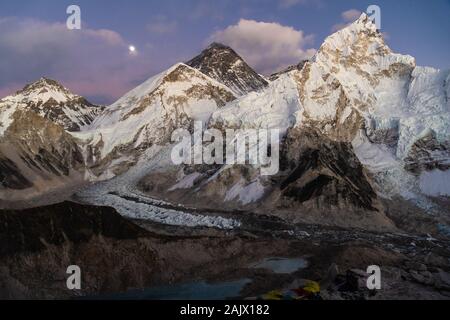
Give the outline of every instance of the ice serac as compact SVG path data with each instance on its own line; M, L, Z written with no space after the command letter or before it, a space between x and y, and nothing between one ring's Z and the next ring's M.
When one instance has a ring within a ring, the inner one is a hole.
M72 93L56 81L46 78L42 78L37 81L28 85L13 95L0 100L0 122L0 134L5 130L11 119L10 117L15 110L31 110L42 117L62 126L66 131L79 131L91 124L95 117L102 111L103 107L97 106L90 103L83 97Z
M140 155L153 146L159 146L170 143L172 134L175 130L180 128L191 129L195 121L201 121L206 124L209 120L212 113L236 98L232 91L224 85L195 69L184 64L180 63L151 78L125 95L105 110L94 122L90 130L76 135L89 142L90 147L90 161L97 164L101 168L113 162L120 172L125 170L139 159Z
M203 73L227 86L238 96L247 94L252 91L258 90L263 88L267 85L267 81L253 70L232 48L218 43L213 43L208 47L202 53L186 63L188 65L199 70Z

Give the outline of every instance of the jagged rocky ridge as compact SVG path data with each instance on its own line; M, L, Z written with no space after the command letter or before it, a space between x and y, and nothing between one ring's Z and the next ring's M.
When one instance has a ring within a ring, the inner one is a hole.
M301 62L295 65L288 66L288 67L282 70L272 74L267 78L271 81L275 81L276 80L282 75L289 72L296 70L300 71L303 67L308 61L309 60L302 60Z

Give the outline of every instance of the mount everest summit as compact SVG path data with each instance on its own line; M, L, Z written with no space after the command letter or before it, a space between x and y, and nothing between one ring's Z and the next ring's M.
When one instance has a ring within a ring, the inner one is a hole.
M228 212L240 211L272 215L293 223L310 223L381 230L399 228L404 221L402 212L407 206L413 215L431 214L444 232L448 223L450 184L450 72L417 66L413 57L392 52L368 17L364 13L357 21L327 38L313 58L266 78L259 75L231 48L215 43L187 63L179 63L146 81L108 107L95 106L82 97L73 94L55 81L43 78L13 95L0 100L0 207L16 206L19 202L31 206L36 203L61 201L74 194L95 204L102 196L101 205L112 205L121 213L119 200L106 201L113 194L146 197L186 207L209 210L219 207ZM201 121L205 128L228 129L280 129L280 173L269 177L262 176L254 165L175 165L170 161L171 133L182 127L191 132L195 121Z

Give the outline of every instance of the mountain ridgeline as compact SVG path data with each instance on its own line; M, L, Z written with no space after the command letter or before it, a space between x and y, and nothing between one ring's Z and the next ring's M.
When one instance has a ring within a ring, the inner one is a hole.
M239 209L264 214L268 212L292 222L358 227L382 230L397 228L386 203L398 197L420 210L442 212L448 211L446 202L450 193L450 129L450 72L417 66L413 57L392 52L371 20L364 13L357 21L327 38L312 60L300 62L265 79L255 71L230 47L215 42L189 62L176 64L167 70L154 76L107 107L95 106L82 97L75 95L55 81L43 78L13 95L0 100L0 207L14 206L15 202L29 203L52 194L53 201L64 200L83 185L122 178L147 195L183 205L206 209L220 207L231 212ZM178 128L192 130L194 121L202 121L205 128L279 129L281 133L281 147L280 172L274 176L261 176L258 168L252 165L175 165L170 161L171 133Z

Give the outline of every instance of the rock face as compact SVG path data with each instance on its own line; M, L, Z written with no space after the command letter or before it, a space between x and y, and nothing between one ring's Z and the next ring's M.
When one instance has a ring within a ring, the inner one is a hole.
M54 80L43 78L38 81L27 86L13 95L0 100L0 163L3 170L0 174L0 200L11 201L37 196L50 190L80 183L84 178L85 166L82 147L82 143L71 135L71 131L79 131L92 123L94 117L98 115L102 108L91 104L81 96L74 95Z
M58 187L79 182L83 178L84 167L83 155L78 141L59 125L42 117L30 110L18 110L12 116L12 121L0 139L0 159L2 170L0 185L0 200L17 200L31 197Z
M309 61L307 60L302 60L302 61L295 65L288 66L288 67L269 76L268 80L273 81L277 80L282 74L285 74L295 70L299 70L298 71L302 70L303 66Z
M32 186L32 184L20 171L16 164L8 158L2 158L0 161L0 179L2 182L2 187L10 189L25 189Z
M216 203L221 203L221 209L232 211L241 210L262 214L275 215L291 223L311 223L336 226L361 228L367 230L395 230L394 223L387 217L383 205L378 196L372 179L353 151L351 143L331 140L313 128L290 128L283 142L280 157L280 172L274 176L261 177L259 169L250 165L204 166L186 166L182 168L151 173L141 180L139 188L153 197L167 200L173 203L182 203L189 207L213 210Z
M267 84L267 81L258 74L231 48L219 43L213 43L199 55L190 60L186 64L198 70L212 78L222 83L232 90L238 96L244 95L250 92L264 88Z
M69 297L77 293L67 289L65 281L67 277L66 270L69 265L78 265L82 271L83 294L112 290L125 290L129 287L142 285L155 271L155 254L151 249L140 243L138 239L148 237L149 233L123 218L110 208L84 206L69 202L65 202L57 205L20 211L0 211L0 239L3 244L0 249L0 298L5 299L21 299Z
M85 242L96 236L103 236L107 238L124 239L135 239L146 234L144 230L122 218L113 209L81 205L71 202L64 202L55 205L19 211L9 210L5 210L1 211L0 234L1 240L4 245L0 248L0 256L3 257L19 253L29 252L30 253L37 252L45 249L52 245L59 246L66 242L72 242L75 244Z
M441 142L438 140L435 132L431 130L426 130L420 138L410 147L410 151L405 159L405 169L415 173L420 173L424 171L431 171L437 169L445 171L450 169L450 141L445 141Z
M296 202L302 203L314 201L318 207L330 207L337 206L349 208L354 207L364 210L376 211L377 195L365 174L364 169L354 153L349 143L332 141L309 129L300 131L295 129L290 131L286 139L282 156L285 162L285 169L290 173L283 180L280 186L283 197L289 198Z

